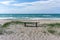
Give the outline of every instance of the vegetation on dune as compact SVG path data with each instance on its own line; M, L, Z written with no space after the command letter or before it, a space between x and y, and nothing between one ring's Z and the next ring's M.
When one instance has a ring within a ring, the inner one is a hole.
M12 21L10 22L6 22L6 23L1 26L3 27L7 27L11 24L22 24L24 22L16 21Z
M54 34L57 32L54 28L53 30L54 27L59 28L60 28L60 23L54 23L52 24L42 24L44 25L40 24L43 25L41 26L48 27L47 30L49 33ZM4 23L6 24L1 25L1 27L0 28L3 28L1 29L0 30L0 34L2 34L3 31L1 31L5 29L2 29L5 28L12 24L23 24L25 22L18 21L13 21L9 22ZM31 24L29 23L33 24L30 22L26 22L26 23ZM6 32L7 33L9 34L14 32L9 32L10 33ZM45 33L47 32L42 32ZM59 34L60 36L60 33Z
M0 35L3 34L3 28L0 28Z
M23 22L19 21L10 21L12 22L7 22L2 25L0 23L0 34L4 34L5 33L9 34L14 33L12 31L8 31L8 32L3 29L6 28L10 25L13 24L23 24Z
M23 22L19 21L11 21L11 23L18 24L23 24Z
M3 25L2 26L2 27L6 27L10 25L11 23L12 22L8 22Z
M54 23L52 24L47 24L48 26L47 31L52 34L60 35L59 31L60 33L59 29L60 31L60 23Z
M47 24L48 26L53 27L60 27L60 23L55 23L51 24Z
M49 33L53 34L57 31L54 30L48 30Z
M60 37L60 32L58 34Z
M25 22L17 21L12 21L10 22L6 22L6 23L2 25L2 27L6 27L10 25L11 24L23 24ZM51 28L54 27L60 27L60 23L55 23L51 24L47 24L42 26L50 26ZM27 22L25 23L32 24L31 22Z
M3 30L4 30L1 24L0 25L0 35L3 34Z

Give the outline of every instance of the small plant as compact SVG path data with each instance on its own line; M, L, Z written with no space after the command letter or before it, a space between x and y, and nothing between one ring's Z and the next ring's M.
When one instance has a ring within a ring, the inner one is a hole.
M60 27L60 23L56 23L52 24L46 24L49 26L54 27L58 26L56 27Z
M11 23L12 22L8 22L3 25L2 26L2 27L6 27L10 25Z
M57 31L52 30L48 30L48 32L53 34Z
M54 27L56 25L54 24L48 24L48 26Z

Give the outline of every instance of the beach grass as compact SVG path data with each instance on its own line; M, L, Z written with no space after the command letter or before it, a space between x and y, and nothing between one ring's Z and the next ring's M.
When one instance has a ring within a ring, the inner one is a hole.
M2 25L1 24L0 30L0 34L4 34L5 33L10 34L14 32L10 31L7 32L3 29L7 29L5 28L9 27L9 25L13 24L17 25L15 24L23 24L23 22L19 21L9 21L11 22L7 22ZM4 31L4 32L3 33L3 31Z
M54 24L50 23L52 24L47 24L48 26L53 27L60 27L60 23L52 23Z
M7 22L2 25L3 28L5 28L9 26L11 24L23 24L23 22L19 21L10 21L12 22Z
M60 33L59 29L60 31L60 23L50 23L52 24L47 24L47 28L48 26L47 31L52 34L60 35L59 31Z
M10 21L13 23L24 23L21 21Z
M48 30L49 33L53 34L57 31L54 30Z
M11 23L12 22L8 22L4 24L3 23L2 27L6 27L10 25Z
M48 26L47 31L52 34L56 33L55 29L53 30L51 29L55 28L53 27L60 28L60 23L50 23L52 24L47 24L42 26L47 26L47 28ZM17 21L9 21L11 22L7 22L2 25L3 28L7 28L10 24L23 24L25 22ZM31 22L26 22L29 24ZM44 33L46 33L45 31ZM59 32L59 34L60 34L60 33Z
M7 22L2 25L2 27L6 27L10 25L11 24L23 24L25 22L17 21L10 21L12 22ZM46 26L50 26L50 28L55 27L60 27L60 23L53 23L49 24L46 24ZM27 22L25 23L31 24L31 22ZM43 24L43 26L44 26L44 25Z

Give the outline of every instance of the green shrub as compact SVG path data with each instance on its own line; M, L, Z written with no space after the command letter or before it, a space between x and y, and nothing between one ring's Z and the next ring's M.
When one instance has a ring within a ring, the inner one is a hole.
M8 22L4 24L3 23L2 27L6 27L10 25L11 23L12 22Z
M7 27L11 24L22 24L24 22L16 21L12 21L10 22L6 22L6 23L1 26L3 27Z
M52 30L48 30L48 32L53 34L57 31Z
M52 26L52 27L56 25L54 24L48 24L48 26Z
M51 27L49 28L56 27L60 27L60 23L55 23L51 24L47 24L47 26Z

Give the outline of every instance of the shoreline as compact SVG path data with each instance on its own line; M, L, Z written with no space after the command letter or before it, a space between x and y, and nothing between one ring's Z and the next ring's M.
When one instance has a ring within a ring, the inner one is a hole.
M50 18L46 17L45 18L43 17L0 17L0 19L18 19L27 20L25 19L29 20L27 19L32 20L42 20L46 19L49 20L60 20L60 18L58 17L48 17Z

